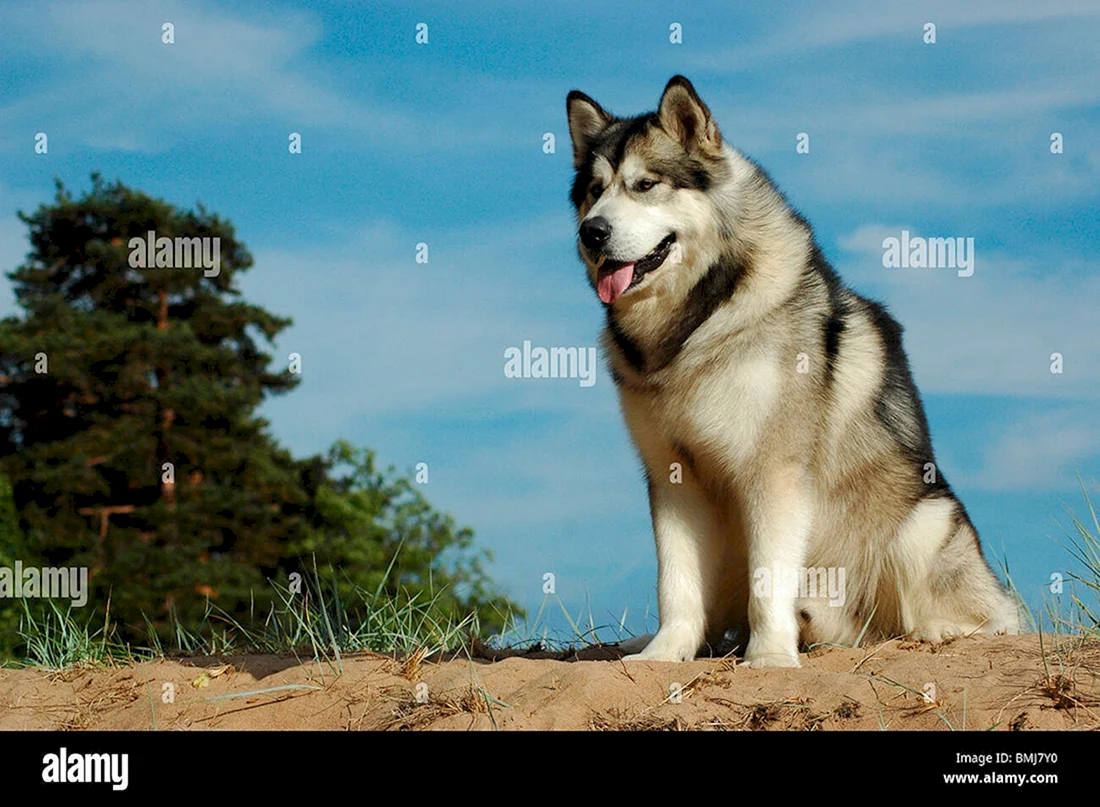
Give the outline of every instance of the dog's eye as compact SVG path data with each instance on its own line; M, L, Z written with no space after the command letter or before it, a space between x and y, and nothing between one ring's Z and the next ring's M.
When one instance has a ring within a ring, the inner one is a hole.
M598 198L603 191L602 185L598 183L594 183L590 188L589 192L593 198Z
M658 181L653 179L646 178L638 181L635 185L635 190L643 193L649 191L658 184Z

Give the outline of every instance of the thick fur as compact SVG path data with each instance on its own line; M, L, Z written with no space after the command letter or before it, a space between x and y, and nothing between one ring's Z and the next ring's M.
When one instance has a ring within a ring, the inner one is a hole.
M658 558L659 632L632 643L639 659L687 660L734 629L742 639L746 663L755 666L798 666L799 643L853 644L856 640L902 636L936 642L953 635L1018 631L1018 609L983 557L975 528L934 461L926 418L902 346L902 328L881 305L846 289L817 246L809 224L791 208L760 167L725 143L710 112L686 78L671 79L655 113L625 119L612 116L582 92L570 92L567 104L576 173L571 195L581 227L601 217L611 229L605 244L577 246L594 288L603 262L638 262L672 233L676 240L669 258L608 305L602 342L627 426L645 468ZM842 604L795 589L760 585L761 574L823 568L844 570L846 595Z

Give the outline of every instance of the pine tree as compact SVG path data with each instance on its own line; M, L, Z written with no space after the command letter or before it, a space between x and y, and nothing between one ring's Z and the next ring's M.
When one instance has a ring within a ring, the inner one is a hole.
M112 614L128 625L140 625L145 614L163 628L170 613L192 623L210 598L231 612L269 589L264 579L276 571L293 541L300 540L307 497L301 483L302 465L274 443L254 409L268 396L293 390L298 380L291 372L270 372L272 357L260 349L257 339L271 340L292 322L243 301L235 281L254 261L230 224L202 208L189 212L93 174L91 190L76 200L58 180L55 201L20 219L29 226L32 249L25 263L9 275L26 317L0 323L0 467L9 475L26 533L27 549L53 565L88 565L93 596L103 603L110 594ZM190 247L201 244L220 259L217 271L186 265ZM150 266L145 241L150 233L161 242Z
M208 600L246 623L249 612L262 617L275 598L270 579L286 582L289 572L309 572L314 555L324 578L335 581L348 601L355 589L384 592L389 598L429 597L441 617L459 619L475 611L486 628L501 627L503 614L523 612L494 591L482 566L489 553L472 551L473 533L432 509L408 479L375 470L374 453L340 441L326 455L297 460L274 442L255 410L267 395L290 392L299 380L292 372L272 373L257 338L271 342L290 322L243 301L234 280L254 262L230 224L202 208L189 212L93 174L91 190L76 200L59 181L54 202L20 218L30 229L31 252L23 265L8 274L26 316L0 321L0 481L10 479L10 493L0 484L0 552L32 564L89 567L90 603L109 607L122 639L143 640L147 617L166 639L176 620L189 630L198 628ZM187 263L176 239L219 247L217 272ZM333 478L334 467L351 470ZM10 623L13 609L0 614Z
M0 472L0 568L13 569L15 561L24 547L22 532L14 502L13 491L10 481L4 473ZM0 601L0 662L11 655L17 643L19 616L19 604L16 600L3 597Z

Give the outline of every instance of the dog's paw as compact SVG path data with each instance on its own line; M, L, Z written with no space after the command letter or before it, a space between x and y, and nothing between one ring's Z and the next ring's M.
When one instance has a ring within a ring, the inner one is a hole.
M639 654L650 644L654 637L652 633L647 635L638 636L622 642L618 645L619 649L628 654L627 658L631 658Z
M631 654L621 657L621 660L625 662L646 661L659 661L680 662L692 660L694 656L674 655L662 656L648 655L644 653Z
M933 619L919 626L907 635L910 640L934 644L938 644L952 638L972 635L980 631L981 626L974 624L958 623L941 619Z
M987 628L983 628L981 632L986 633L990 633L996 635L1018 635L1020 632L1020 627L1018 621L1007 620L995 624Z
M622 657L624 661L663 661L680 662L694 660L698 644L692 640L674 636L663 636L659 631L648 643L643 651Z
M1016 635L1020 633L1020 620L1019 615L1014 605L1008 604L995 613L982 627L981 632L999 635Z
M666 652L657 653L650 651L648 648L640 653L632 654L622 657L622 661L656 661L679 662L692 661L695 657L695 652L684 649L673 649Z
M740 663L748 667L801 667L802 663L799 659L799 633L787 631L772 631L750 634L748 646L745 650L745 660Z
M742 664L751 668L780 667L796 668L801 666L797 650L797 635L791 635L780 633L770 635L762 634L750 637Z
M802 666L797 654L793 655L786 653L774 653L770 654L758 653L751 655L747 654L745 658L739 666L759 669L770 667L800 668Z

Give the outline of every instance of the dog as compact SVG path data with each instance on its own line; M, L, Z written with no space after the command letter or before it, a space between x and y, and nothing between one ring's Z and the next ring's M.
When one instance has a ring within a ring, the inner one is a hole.
M627 118L612 116L582 91L570 91L566 102L575 173L570 195L578 221L577 249L607 318L600 339L628 429L645 470L658 562L659 630L626 644L630 660L686 661L734 632L750 667L799 667L799 646L902 636L934 643L959 634L1019 632L1019 610L984 558L975 527L934 461L926 417L902 344L902 327L883 306L848 289L825 258L810 227L758 165L725 142L709 109L685 77L670 79L655 112Z

